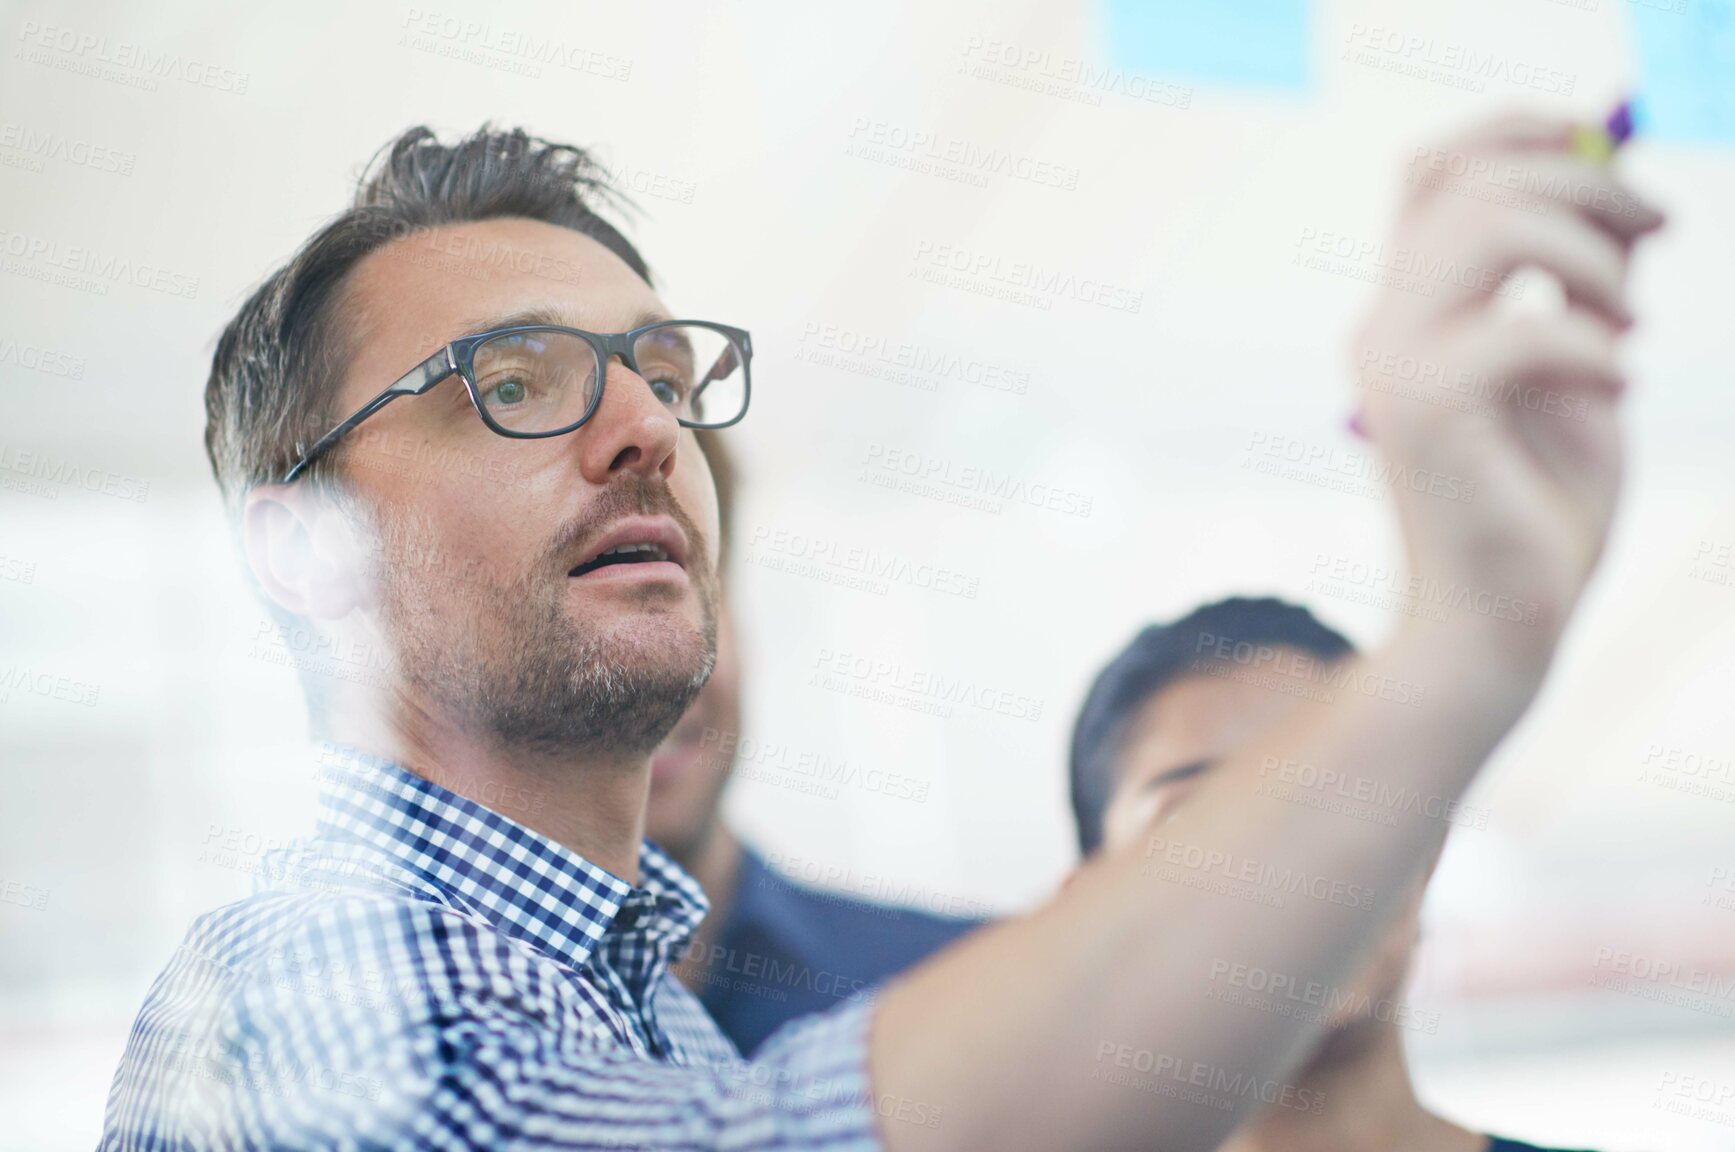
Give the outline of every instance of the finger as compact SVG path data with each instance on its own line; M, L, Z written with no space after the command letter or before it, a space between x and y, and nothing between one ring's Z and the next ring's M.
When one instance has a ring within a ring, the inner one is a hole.
M1616 178L1610 165L1585 158L1575 151L1575 138L1584 125L1575 120L1517 110L1473 126L1433 147L1418 148L1411 161L1412 169L1425 164L1436 172L1448 167L1459 170L1505 157L1506 162L1535 166L1556 177L1567 174L1553 166L1562 162L1570 171L1568 183L1542 181L1549 195L1562 187L1571 196L1580 188L1604 204L1617 203L1609 222L1621 235L1637 235L1656 229L1664 222L1663 214Z
M1578 309L1567 309L1555 314L1490 316L1482 322L1491 328L1486 337L1484 359L1489 377L1486 390L1492 398L1532 411L1556 411L1579 418L1591 403L1617 398L1626 391L1628 380L1618 360L1618 334L1593 313ZM1554 392L1556 400L1535 397L1533 388Z
M1571 154L1509 154L1501 160L1508 166L1501 179L1520 184L1525 194L1579 213L1626 244L1658 228L1666 221L1662 212L1631 188L1611 167Z
M1441 146L1468 152L1493 151L1507 149L1568 150L1571 146L1574 131L1580 123L1572 118L1539 114L1531 110L1516 109L1489 118L1445 139Z
M1502 178L1519 181L1525 194L1578 213L1627 244L1664 224L1664 214L1628 186L1611 167L1571 154L1508 154L1503 161L1511 166Z
M1537 214L1556 211L1579 213L1626 244L1662 225L1664 215L1624 183L1610 167L1571 154L1512 150L1488 152L1463 152L1437 148L1418 150L1408 182L1423 189L1414 199L1450 195Z
M1522 268L1534 267L1558 279L1571 305L1592 309L1619 327L1631 326L1633 317L1625 302L1625 281L1630 251L1606 232L1575 215L1530 215L1511 213L1490 217L1486 211L1454 207L1437 213L1418 245L1417 266L1428 271L1444 288L1437 298L1441 307L1450 310L1485 306L1497 296L1516 296L1512 276ZM1445 253L1464 253L1463 263L1454 263Z
M1411 200L1425 200L1434 181L1416 178L1423 173L1458 175L1457 169L1468 169L1472 163L1486 163L1481 159L1495 153L1521 151L1566 151L1570 146L1575 123L1565 118L1544 116L1525 111L1513 111L1476 124L1430 145L1418 145L1410 158L1405 183L1412 187Z

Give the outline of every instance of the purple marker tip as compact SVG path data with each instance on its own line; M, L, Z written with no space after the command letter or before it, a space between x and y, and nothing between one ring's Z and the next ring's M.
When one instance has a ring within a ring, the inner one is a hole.
M1630 98L1621 102L1612 112L1605 123L1605 129L1613 145L1618 146L1629 140L1635 131Z

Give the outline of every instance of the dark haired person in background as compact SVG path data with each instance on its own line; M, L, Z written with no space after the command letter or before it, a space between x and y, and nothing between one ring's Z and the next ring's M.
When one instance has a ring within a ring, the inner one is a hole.
M314 732L332 746L314 838L263 860L254 895L199 917L144 998L112 1083L101 1147L648 1148L1075 1149L1145 1145L1176 1152L1214 1148L1315 1048L1321 1022L1231 1010L1206 998L1211 959L1228 955L1329 985L1350 978L1400 910L1395 905L1275 907L1150 878L1137 850L1098 852L1044 908L974 931L873 996L782 1027L747 1063L668 967L707 911L699 885L643 835L652 756L712 673L720 608L716 490L693 433L744 417L752 340L739 326L672 313L636 249L590 207L608 188L585 152L513 131L483 130L450 146L415 128L387 147L350 204L248 297L219 340L206 388L207 450L258 590L275 613L333 643L389 653L380 674L310 689ZM1535 696L1605 541L1620 483L1618 345L1629 325L1625 276L1634 245L1663 222L1605 166L1574 158L1570 120L1519 116L1482 126L1449 143L1471 161L1541 163L1561 176L1514 209L1412 187L1400 209L1392 243L1489 273L1427 295L1382 292L1351 351L1442 362L1517 382L1565 381L1588 401L1583 421L1501 406L1492 420L1370 386L1364 425L1397 475L1393 501L1415 573L1536 605L1534 628L1460 612L1443 622L1407 621L1382 649L1350 662L1356 684L1324 712L1297 713L1225 759L1163 827L1197 851L1325 877L1355 890L1408 886L1436 848L1438 828L1354 824L1323 840L1289 805L1245 803L1265 754L1380 765L1389 785L1458 797ZM1569 305L1556 315L1513 317L1495 308L1491 285L1528 266L1560 279ZM1444 476L1499 497L1454 503L1431 489ZM1426 685L1426 708L1388 699L1392 684Z
M849 1002L866 1001L877 986L953 941L981 920L883 904L847 893L819 890L786 875L736 836L721 817L721 795L735 767L741 724L740 665L725 578L720 614L715 671L693 704L652 756L645 831L648 838L670 854L704 889L711 909L682 950L674 970L741 1052L751 1054L783 1023ZM738 475L719 432L699 432L697 438L709 462L716 486L724 561L732 535Z
M1163 822L1214 767L1319 696L1331 677L1319 675L1355 654L1348 640L1300 606L1273 599L1230 598L1203 606L1171 624L1148 626L1099 673L1075 723L1070 756L1072 809L1080 849L1086 856L1162 835ZM1320 1103L1316 1109L1269 1105L1224 1144L1221 1152L1530 1152L1533 1146L1471 1132L1430 1112L1415 1098L1399 1030L1427 1026L1424 1018L1399 998L1415 944L1424 876L1403 916L1393 923L1359 978L1337 987L1271 989L1270 974L1223 958L1212 970L1212 994L1251 1011L1272 1005L1327 1017L1330 1029L1293 1081ZM1309 768L1281 763L1266 766L1255 787L1327 806L1320 830L1329 835L1331 819L1385 817L1474 821L1478 815L1456 806L1382 794L1360 780L1321 789ZM1438 815L1414 815L1422 807Z

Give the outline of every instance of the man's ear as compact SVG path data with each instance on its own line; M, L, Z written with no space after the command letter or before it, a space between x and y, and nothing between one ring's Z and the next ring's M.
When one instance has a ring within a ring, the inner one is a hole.
M242 538L247 560L257 580L274 602L290 613L315 621L340 619L371 601L362 549L350 520L328 500L306 484L263 484L247 492L242 515Z

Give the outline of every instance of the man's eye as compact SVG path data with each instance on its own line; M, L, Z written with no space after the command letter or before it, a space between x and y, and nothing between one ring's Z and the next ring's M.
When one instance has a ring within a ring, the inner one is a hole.
M527 398L527 388L521 380L514 378L506 378L490 388L486 396L490 402L506 405L513 405L521 403Z
M684 400L686 389L679 380L663 379L646 381L660 401L667 405L673 406L679 404Z

